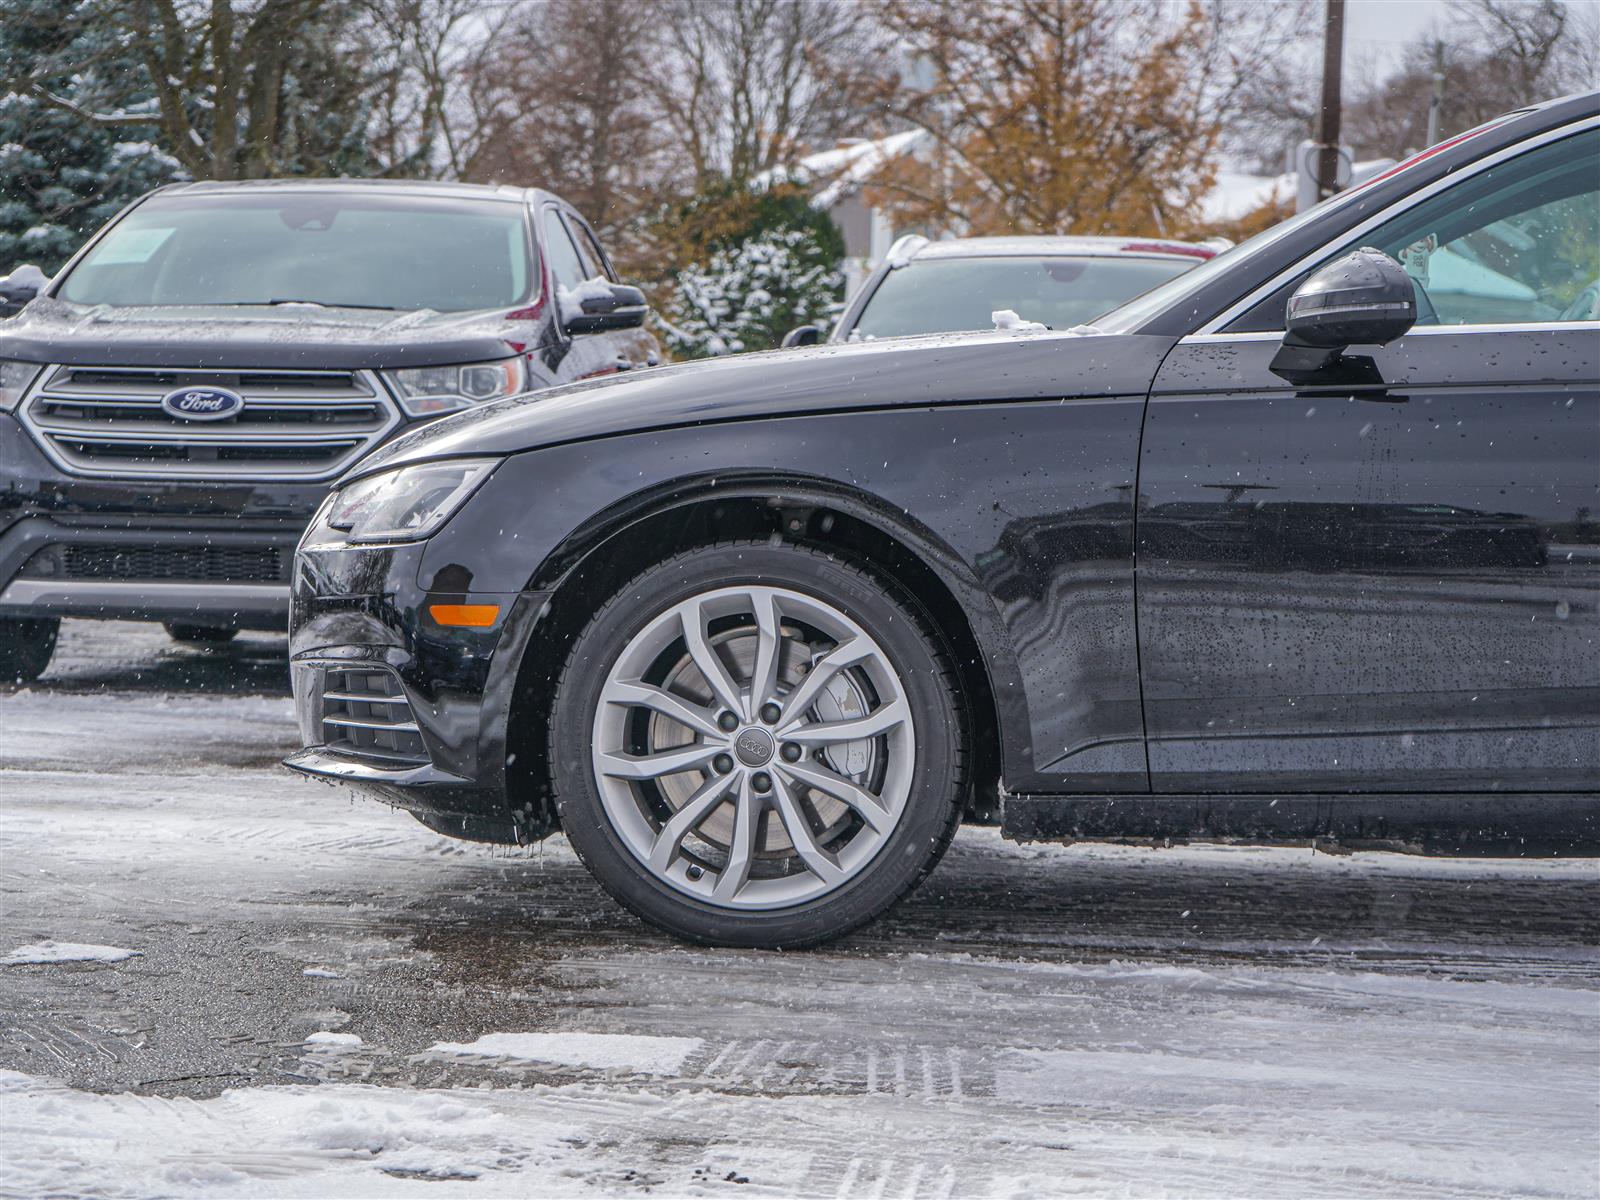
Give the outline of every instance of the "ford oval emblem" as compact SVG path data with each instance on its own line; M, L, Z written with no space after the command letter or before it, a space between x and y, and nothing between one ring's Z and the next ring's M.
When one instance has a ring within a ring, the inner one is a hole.
M226 389L207 387L192 387L175 390L162 398L161 405L165 412L180 419L196 421L213 421L235 416L244 408L244 400L240 395Z

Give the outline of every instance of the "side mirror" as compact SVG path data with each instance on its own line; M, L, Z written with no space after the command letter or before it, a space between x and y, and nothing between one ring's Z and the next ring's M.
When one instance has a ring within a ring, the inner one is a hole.
M1312 372L1332 364L1346 347L1355 344L1388 344L1408 332L1418 319L1418 298L1415 284L1399 263L1379 250L1361 248L1319 269L1304 281L1287 301L1283 344L1269 369L1287 378Z
M644 293L636 287L591 278L573 289L561 288L559 294L564 328L570 335L642 327L649 310Z
M791 348L816 345L822 341L824 331L817 325L808 324L797 327L786 333L780 343L781 348Z
M8 275L0 279L0 319L13 316L38 294L49 281L47 276L35 265L25 264L16 268Z

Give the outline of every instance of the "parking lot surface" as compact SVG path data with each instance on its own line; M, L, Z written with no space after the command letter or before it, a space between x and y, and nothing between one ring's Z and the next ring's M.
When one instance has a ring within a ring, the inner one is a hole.
M559 838L529 849L490 848L439 838L404 815L277 767L294 742L281 637L249 636L213 652L177 646L155 627L69 621L51 673L30 688L0 693L0 1195L673 1195L966 1196L1147 1195L1596 1196L1600 1186L1600 865L1593 861L1430 861L1376 853L1336 857L1289 849L1014 846L987 829L965 829L930 882L888 918L822 951L782 954L691 949L658 935L610 903Z

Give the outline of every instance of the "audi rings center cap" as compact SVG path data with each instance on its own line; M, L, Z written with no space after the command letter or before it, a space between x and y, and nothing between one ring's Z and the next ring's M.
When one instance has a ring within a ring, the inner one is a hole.
M735 750L740 762L749 767L758 767L766 765L772 760L775 750L775 743L771 734L759 728L746 728L736 739Z

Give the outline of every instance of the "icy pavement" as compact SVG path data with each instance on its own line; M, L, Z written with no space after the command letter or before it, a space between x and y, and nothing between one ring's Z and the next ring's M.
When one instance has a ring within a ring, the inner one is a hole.
M0 694L0 955L56 947L138 952L123 960L0 965L0 1196L806 1195L811 1196L1598 1196L1600 1178L1600 864L1320 856L1297 850L1016 847L981 829L965 830L931 882L890 918L825 951L789 955L690 950L653 934L606 900L559 839L528 851L495 850L435 837L405 816L275 768L292 741L280 639L254 637L213 653L174 646L155 627L69 623L53 674L30 689Z

